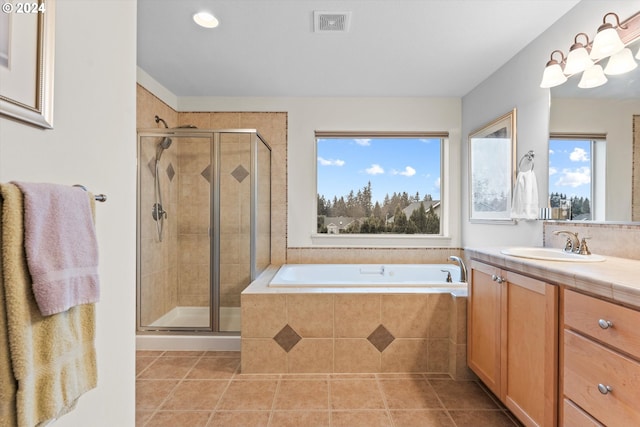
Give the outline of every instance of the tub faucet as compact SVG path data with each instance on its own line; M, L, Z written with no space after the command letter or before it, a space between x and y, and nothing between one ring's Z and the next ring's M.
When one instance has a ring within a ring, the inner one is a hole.
M459 265L460 269L460 282L467 282L467 270L465 265L463 261L460 257L456 256L449 256L448 260L456 262Z
M564 234L568 236L563 250L566 252L573 252L578 253L580 250L580 241L578 237L578 233L576 233L569 231L562 230L558 230L553 232L554 235Z

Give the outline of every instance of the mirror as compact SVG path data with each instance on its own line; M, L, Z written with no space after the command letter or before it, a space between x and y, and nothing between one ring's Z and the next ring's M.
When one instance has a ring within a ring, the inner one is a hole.
M516 150L516 109L513 110L487 124L480 129L470 133L469 136L470 222L496 221L511 222L511 203L513 183L514 157Z
M596 216L595 220L614 221L640 221L640 132L640 67L640 60L636 60L639 65L635 70L619 76L607 76L608 82L600 87L589 89L577 88L581 75L571 76L566 83L551 89L550 122L549 130L551 134L606 135L605 147L601 156L602 167L598 168L592 160L592 174L595 191L594 202L599 203L602 208L601 217ZM628 45L635 57L640 47L640 38ZM550 176L550 187L554 177Z

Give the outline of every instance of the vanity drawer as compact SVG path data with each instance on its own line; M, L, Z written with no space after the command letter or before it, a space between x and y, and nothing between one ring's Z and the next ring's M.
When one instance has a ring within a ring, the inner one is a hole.
M565 326L571 328L632 355L640 355L640 312L575 292L565 289L564 312L564 318Z
M563 368L564 390L564 395L603 424L613 426L640 426L640 418L640 363L623 356L569 330L564 330L564 364ZM605 394L598 390L602 387L609 386L611 391L604 390Z
M583 411L572 402L565 398L563 404L563 419L561 423L562 427L605 427Z

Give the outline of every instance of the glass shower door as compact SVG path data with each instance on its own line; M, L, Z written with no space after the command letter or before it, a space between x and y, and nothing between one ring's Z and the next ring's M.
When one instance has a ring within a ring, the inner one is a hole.
M213 138L211 134L180 136L168 131L165 135L139 135L138 154L138 302L138 328L142 330L213 330L211 315L211 250L210 237L213 173L212 156Z
M220 132L219 137L219 163L220 167L219 214L219 331L240 331L240 294L251 281L251 229L252 159L251 150L253 133L232 133Z

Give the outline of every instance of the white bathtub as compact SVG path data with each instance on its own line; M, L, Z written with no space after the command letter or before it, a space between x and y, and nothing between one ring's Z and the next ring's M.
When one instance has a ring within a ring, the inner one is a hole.
M268 287L283 288L328 288L338 287L343 288L363 288L381 287L390 288L394 287L441 288L466 288L467 282L460 282L460 266L452 264L284 264L278 271L269 283ZM452 282L446 281L450 273Z

